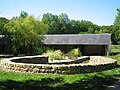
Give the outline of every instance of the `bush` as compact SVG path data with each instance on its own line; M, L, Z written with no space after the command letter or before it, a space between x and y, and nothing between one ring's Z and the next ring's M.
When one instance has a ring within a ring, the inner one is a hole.
M50 50L46 51L48 52L41 54L47 56L48 56L50 60L60 60L64 59L64 55L63 52L62 52L59 50L54 50L56 51Z
M44 39L43 35L47 33L48 29L48 26L42 22L32 16L29 16L25 18L19 17L17 17L12 19L4 26L6 30L6 32L9 34L5 35L9 37L7 39L10 45L9 45L12 52L14 52L12 53L16 55L22 53L19 51L24 51L24 47L25 49L25 51L28 51L24 53L29 54L33 53L32 52L31 47L33 50L36 49L38 47L40 42Z
M75 49L73 49L69 52L65 55L67 55L69 59L77 59L77 57L81 56L81 54L79 48Z
M69 59L77 59L77 57L81 56L81 54L79 48L75 49L74 49L69 52L66 54L65 54L59 50L55 50L55 51L51 49L49 49L44 53L42 55L48 56L50 60L61 60L65 59L66 55L68 58Z
M38 47L34 50L34 54L40 54L45 53L49 50L53 50L52 49L46 46L40 46Z

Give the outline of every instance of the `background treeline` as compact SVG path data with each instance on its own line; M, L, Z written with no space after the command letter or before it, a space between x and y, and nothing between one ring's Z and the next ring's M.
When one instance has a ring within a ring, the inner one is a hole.
M48 29L46 33L47 34L82 34L86 33L85 34L89 33L89 34L93 33L91 34L107 33L111 33L112 35L112 43L115 44L119 44L120 42L120 7L118 10L117 8L117 13L115 19L113 23L113 25L107 26L99 26L95 24L94 25L91 21L81 20L70 20L67 14L63 13L62 13L59 15L54 15L51 13L47 13L43 14L43 16L41 20L38 20L42 23L48 26L47 29ZM8 34L7 29L6 31L5 25L12 20L16 18L25 18L29 16L27 12L22 11L20 14L20 16L14 17L10 20L9 20L4 17L0 17L0 34Z

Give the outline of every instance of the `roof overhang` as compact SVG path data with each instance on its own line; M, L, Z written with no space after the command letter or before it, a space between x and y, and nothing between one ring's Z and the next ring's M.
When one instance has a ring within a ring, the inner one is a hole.
M42 44L49 45L109 45L111 42L111 34L58 34L54 35L44 35L44 39Z

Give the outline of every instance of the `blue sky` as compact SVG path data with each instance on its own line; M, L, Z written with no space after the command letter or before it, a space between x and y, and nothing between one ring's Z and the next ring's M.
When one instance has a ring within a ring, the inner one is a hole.
M112 25L114 21L115 17L116 13L117 15L116 9L119 8L120 8L120 0L0 0L0 17L12 18L14 16L19 16L21 11L25 11L30 15L34 15L34 16L42 18L42 16L43 14L48 12L54 14L58 15L62 13L66 13L69 17L72 21L72 19L79 20L87 20L93 22L94 24L103 25Z

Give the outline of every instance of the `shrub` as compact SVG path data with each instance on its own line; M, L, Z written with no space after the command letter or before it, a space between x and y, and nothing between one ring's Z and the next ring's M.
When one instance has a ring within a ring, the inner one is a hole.
M69 59L77 59L77 57L81 56L81 54L79 48L75 49L73 49L69 52L65 55L67 55Z
M65 59L66 55L68 58L69 59L77 59L77 57L81 56L81 54L79 48L75 49L74 49L69 52L66 54L65 54L59 50L55 50L55 51L51 49L49 49L44 53L42 55L48 56L50 60L60 60Z
M41 54L44 55L48 56L50 60L60 60L64 59L64 55L63 52L62 52L59 50L54 50L56 51L50 50L46 51L48 52Z
M46 46L40 46L38 47L34 50L34 54L40 54L45 53L49 50L53 50L52 49Z

